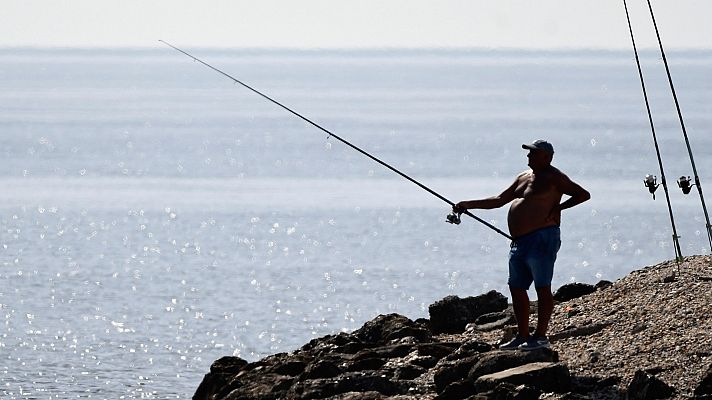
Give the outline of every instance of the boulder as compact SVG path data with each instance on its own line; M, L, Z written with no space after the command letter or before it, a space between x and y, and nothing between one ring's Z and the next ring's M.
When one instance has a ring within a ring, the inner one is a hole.
M215 395L223 391L227 388L232 389L236 388L242 385L240 381L233 380L233 376L239 372L247 366L248 362L239 357L229 356L225 356L213 362L210 368L210 373L206 374L196 390L193 398L197 400L206 400Z
M249 363L240 357L230 356L225 356L213 362L210 368L210 373L237 373Z
M601 280L594 286L596 290L600 290L605 289L613 285L613 282L606 280Z
M540 390L547 392L565 393L571 388L571 377L568 369L564 364L549 362L539 362L537 363L532 363L509 369L491 374L481 376L476 380L474 385L478 392L492 390L502 383L508 383L516 385L526 384L535 387Z
M629 400L641 400L664 399L670 398L675 393L674 389L658 378L650 373L642 370L637 370L627 390L627 394L626 398Z
M571 283L561 286L554 294L554 300L561 302L564 302L587 295L592 293L596 291L595 286L589 284L581 283Z
M479 360L479 355L477 355L452 361L444 362L435 366L435 373L433 378L436 390L439 393L443 392L450 384L466 379L470 370Z
M473 324L468 324L467 329L473 329L479 331L493 331L491 330L499 329L516 322L513 312L508 310L499 312L484 314L477 318Z
M358 338L354 334L340 333L336 335L327 335L323 337L313 339L302 347L301 351L317 356L324 354L340 353L347 354L353 354L366 347L366 345Z
M457 296L448 296L441 300L429 305L430 327L433 333L437 334L442 333L459 333L464 332L467 324L475 322L477 318L485 314L502 311L508 307L507 298L500 293L492 290L488 293L473 297L461 298Z
M493 351L483 354L476 364L472 368L469 372L468 377L472 382L476 381L480 376L491 374L531 363L544 362L553 363L558 362L558 353L546 348L542 348L534 351L523 351L499 350Z
M372 320L367 322L352 334L361 341L370 344L385 344L393 340L408 337L413 337L419 342L426 342L430 341L432 334L427 328L420 324L415 322L404 316L395 314L380 315Z

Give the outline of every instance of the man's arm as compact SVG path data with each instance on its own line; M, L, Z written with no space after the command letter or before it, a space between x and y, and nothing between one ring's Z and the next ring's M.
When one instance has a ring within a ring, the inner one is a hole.
M590 193L582 187L568 178L569 177L562 173L557 177L556 184L559 191L564 194L571 197L557 206L559 211L573 207L590 199Z
M515 193L519 183L520 174L512 184L499 195L483 199L462 201L456 204L452 209L457 212L462 212L469 209L492 209L501 207L515 199L516 197Z

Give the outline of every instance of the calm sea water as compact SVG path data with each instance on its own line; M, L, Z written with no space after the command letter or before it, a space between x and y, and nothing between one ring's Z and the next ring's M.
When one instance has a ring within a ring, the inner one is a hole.
M298 347L315 336L355 329L379 313L397 312L414 319L427 316L427 305L449 294L468 296L495 289L506 293L507 239L470 219L457 226L444 223L448 205L286 112L171 49L146 50L0 50L0 267L0 393L3 398L189 398L214 359L233 354L251 360ZM400 169L453 201L495 195L527 166L521 143L547 137L557 148L554 164L593 193L592 200L563 214L562 245L553 286L573 281L614 280L637 268L673 257L670 225L662 189L654 202L641 183L646 173L660 176L633 58L630 52L404 51L194 51L196 55L265 92ZM682 195L673 182L678 176L692 173L662 65L655 53L646 53L643 62L684 255L710 254L698 194ZM668 54L702 183L712 174L712 52ZM476 213L499 227L506 227L506 208Z

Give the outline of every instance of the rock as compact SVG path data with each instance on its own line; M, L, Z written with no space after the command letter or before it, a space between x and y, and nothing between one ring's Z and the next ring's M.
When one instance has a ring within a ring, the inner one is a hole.
M205 375L193 396L193 400L209 400L216 394L228 387L232 374L210 373Z
M330 361L325 360L323 361L318 361L308 366L300 378L302 380L307 379L311 379L330 378L338 376L342 372L340 368L335 363Z
M382 358L386 359L404 357L416 349L413 345L405 344L400 344L398 345L390 345L377 347L363 350L357 353L353 356L353 360L357 360L367 358Z
M491 323L514 315L508 310L506 311L494 312L481 315L473 322L477 325L481 325Z
M514 314L508 310L506 311L484 314L477 318L473 324L468 324L467 329L473 328L472 329L485 332L499 329L516 322Z
M696 396L703 396L707 395L712 397L712 365L710 365L704 377L695 389L694 394Z
M460 347L460 343L429 343L427 344L421 344L417 346L417 351L419 355L424 356L431 356L440 359L450 355L452 353L458 348Z
M307 352L317 356L324 354L341 353L352 354L362 349L367 346L358 338L352 334L341 333L337 335L327 335L323 337L314 339L309 342L300 349L304 352Z
M472 382L476 381L479 377L531 363L543 362L547 362L551 363L558 362L558 354L550 349L543 348L538 350L530 351L513 351L497 350L483 354L482 356L469 372L468 377Z
M573 283L569 284L566 284L560 287L554 294L554 300L561 302L567 301L587 295L593 293L596 289L593 285L582 283Z
M377 358L365 358L354 361L346 367L346 371L352 372L368 370L377 370L381 368L387 361L383 359Z
M674 389L650 373L643 371L637 370L631 382L628 387L626 399L631 400L640 400L663 399L671 397L674 393Z
M666 275L659 279L659 282L662 283L672 283L677 281L677 277L675 273L673 271L673 273Z
M292 387L288 393L284 397L288 398L311 399L317 399L335 396L351 392L377 392L383 395L388 396L407 393L408 388L383 376L359 373L347 373L337 378L323 379L313 379L300 382Z
M509 383L501 383L494 389L490 391L478 394L479 395L474 396L474 400L538 400L541 395L541 391L535 388L525 385L521 385L517 386Z
M594 286L596 290L602 290L607 288L613 285L613 282L606 280L601 280Z
M296 376L304 372L306 365L303 361L288 361L281 364L276 367L274 371L279 374L283 375L292 376Z
M566 393L571 387L571 377L568 369L564 364L549 362L537 362L528 364L487 375L480 376L475 382L475 387L478 392L482 391L491 390L501 383L508 383L516 385L524 384L529 385L546 392Z
M330 400L380 400L386 398L378 392L372 391L367 392L351 392L345 393L330 397Z
M448 296L441 300L429 306L430 323L430 327L433 333L459 333L464 332L467 324L473 322L482 315L489 313L505 310L507 307L507 298L500 293L495 291L491 291L485 294L473 297L469 297L461 299L457 296Z
M460 381L454 382L447 386L434 400L459 400L464 399L475 394L476 393L475 388L472 384L466 381L462 380Z
M429 369L433 367L438 363L439 359L435 357L431 356L418 356L413 358L409 361L409 362L414 365L427 369Z
M466 379L470 370L479 360L480 356L478 355L443 363L436 366L436 371L433 378L436 390L439 393L443 392L447 386L455 382Z
M359 329L353 332L353 335L361 341L370 344L385 344L392 340L407 337L414 337L417 341L422 342L430 341L431 333L427 328L399 314L389 314L387 315L380 315L372 320L367 322Z
M233 381L233 376L249 365L247 361L238 357L230 356L225 356L213 362L210 368L210 373L206 374L196 390L193 399L200 400L207 399L216 394L223 392L227 388L231 390L240 386L241 382L237 381Z
M393 375L396 380L411 380L416 378L420 376L426 372L426 369L411 364L408 364L397 367Z
M631 329L631 334L637 334L647 329L648 327L648 325L646 323L642 322L634 325Z
M230 356L225 356L213 362L210 368L210 373L237 373L249 363L240 357Z
M493 348L490 344L474 340L473 340L462 343L459 348L445 358L448 360L456 360L478 355L492 350Z

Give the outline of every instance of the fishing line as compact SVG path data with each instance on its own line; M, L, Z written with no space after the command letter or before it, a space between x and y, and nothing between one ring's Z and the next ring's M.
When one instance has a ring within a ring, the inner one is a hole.
M268 96L237 79L217 68L178 48L167 42L158 40L166 45L183 54L226 77L273 103L327 134L329 137L333 137L355 150L394 172L443 201L454 207L454 203L443 196L388 164L321 126L315 122ZM462 212L512 241L512 237L498 228L468 211ZM451 222L449 216L447 221Z
M689 193L691 186L696 186L706 220L706 227L711 251L712 249L712 228L707 210L700 180L697 171L690 143L685 126L683 118L666 57L661 39L650 0L647 0L648 7L655 30L661 54L664 64L666 70L667 76L671 91L675 104L681 127L682 133L684 137L693 171L695 183L690 185L689 181L689 177L679 177L678 184L685 194Z
M623 0L625 10L638 71L647 112L660 170L661 176L661 183L663 187L666 199L673 233L672 237L673 239L676 261L682 261L682 256L672 208L667 184L655 129L651 112L645 84L632 28L626 0ZM645 184L649 189L652 194L658 186L655 182L655 177L646 176Z

